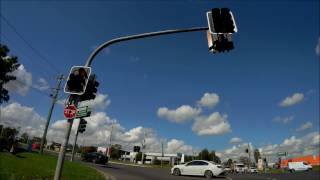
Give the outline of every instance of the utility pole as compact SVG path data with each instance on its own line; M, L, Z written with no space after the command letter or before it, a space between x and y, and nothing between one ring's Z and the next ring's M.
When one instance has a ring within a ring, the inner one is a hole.
M46 140L47 133L48 127L50 123L51 117L55 104L57 100L58 93L60 89L61 83L63 79L63 74L60 74L57 81L56 88L52 90L54 91L52 97L52 101L51 106L49 110L49 113L48 114L46 123L45 128L42 139L41 140L40 150L40 154L43 154L44 144Z
M70 161L73 162L75 150L75 146L76 146L77 139L79 132L80 123L80 119L79 118L79 123L77 128L75 137L73 145L72 153Z
M249 142L248 144L248 149L249 163L248 167L249 169L247 170L250 170L251 164L251 152Z
M161 140L161 146L162 152L161 156L162 154L161 163L161 169L163 167L163 163L164 151L164 140Z
M141 147L142 151L141 163L144 164L144 151L146 142L145 137L146 139L146 134L144 129L144 136L143 140L141 144L142 144L142 149Z
M115 121L112 121L111 129L109 139L109 143L107 155L110 159L111 153L110 155L111 151L112 141L112 137L113 129Z

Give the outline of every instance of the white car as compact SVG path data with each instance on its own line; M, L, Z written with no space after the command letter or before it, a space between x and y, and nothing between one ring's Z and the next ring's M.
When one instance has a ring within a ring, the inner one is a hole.
M243 173L247 172L247 167L242 163L236 163L234 166L234 171L237 173Z
M288 165L289 171L293 172L296 171L307 171L312 169L312 166L309 164L305 162L289 162Z
M207 178L210 178L214 176L218 176L224 174L224 170L222 166L217 164L215 164L212 162L201 160L196 160L192 161L182 165L175 165L175 166L171 168L171 174L176 175L174 176L185 175L204 176Z
M258 171L255 167L251 167L249 170L249 173L258 173Z

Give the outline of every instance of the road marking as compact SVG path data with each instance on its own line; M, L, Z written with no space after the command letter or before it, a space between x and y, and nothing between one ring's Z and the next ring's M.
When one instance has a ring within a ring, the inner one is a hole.
M231 180L233 179L229 177L225 177L229 180Z

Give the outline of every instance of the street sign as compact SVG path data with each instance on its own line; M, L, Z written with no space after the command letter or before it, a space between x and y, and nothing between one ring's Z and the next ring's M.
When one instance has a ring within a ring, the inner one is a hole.
M64 110L64 115L66 119L71 119L75 118L77 110L76 106L71 104L72 105L67 105Z
M278 152L277 155L280 156L287 156L288 154L288 152Z
M82 118L87 117L91 115L91 110L88 106L85 106L78 108L77 115L76 113L76 118Z

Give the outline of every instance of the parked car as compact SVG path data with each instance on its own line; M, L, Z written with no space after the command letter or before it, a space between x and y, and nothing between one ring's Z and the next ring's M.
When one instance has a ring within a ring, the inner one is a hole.
M171 168L171 174L176 175L174 176L185 175L204 176L207 178L210 178L214 176L217 176L225 174L225 172L222 166L217 164L215 164L212 162L201 160L195 160L193 161L192 161L182 165L176 165Z
M40 144L36 143L33 143L32 145L32 149L35 150L39 150L40 148Z
M309 164L305 162L290 162L289 161L288 166L289 171L293 172L296 171L307 171L312 170L312 166Z
M238 163L234 164L234 172L237 173L245 173L247 171L247 167L242 163Z
M256 167L250 167L249 171L247 172L252 173L258 173L258 171Z
M83 154L81 160L84 161L91 162L97 164L107 164L108 162L108 157L102 154L97 152L92 152L94 153L89 153Z

